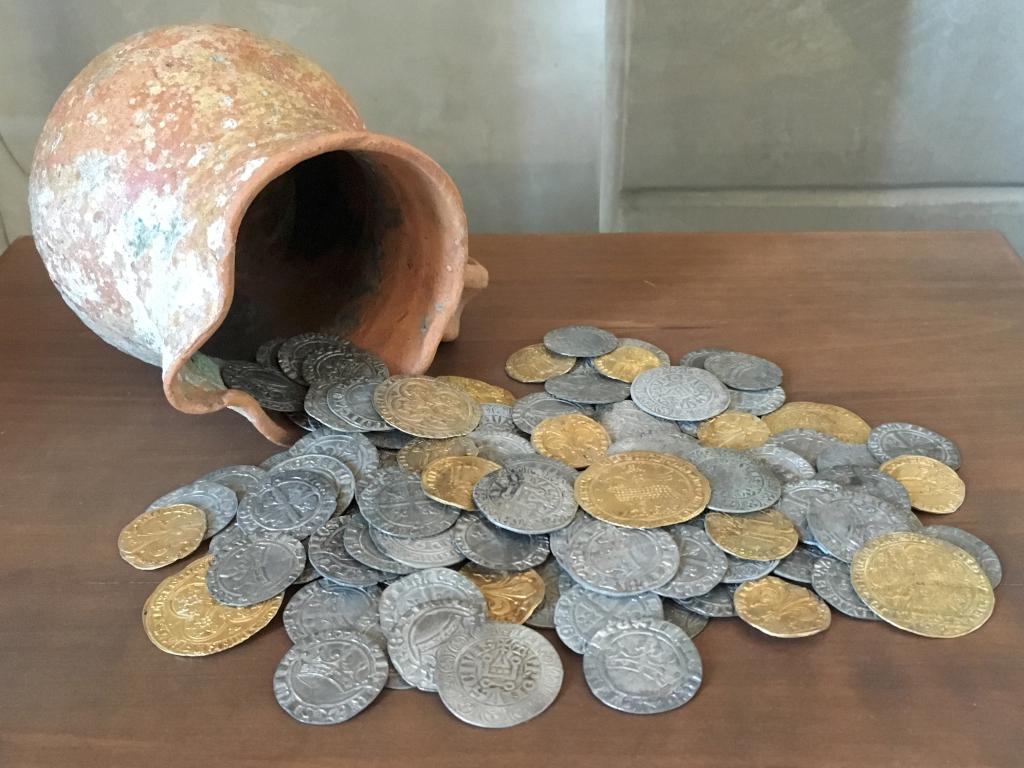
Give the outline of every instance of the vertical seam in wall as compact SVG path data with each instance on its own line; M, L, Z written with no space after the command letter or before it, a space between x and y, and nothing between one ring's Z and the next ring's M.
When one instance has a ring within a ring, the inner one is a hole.
M627 119L626 94L632 39L634 0L607 0L606 8L605 61L605 91L599 187L599 231L616 231L622 228L620 204L622 180L622 168Z
M27 172L21 165L9 147L1 131L0 133L0 148L11 160L14 165L23 176L27 177ZM3 217L3 213L0 209L0 239L4 247L10 245L10 240L6 226Z
M5 248L10 245L10 241L5 224L4 223L2 211L0 211L0 245L3 245Z

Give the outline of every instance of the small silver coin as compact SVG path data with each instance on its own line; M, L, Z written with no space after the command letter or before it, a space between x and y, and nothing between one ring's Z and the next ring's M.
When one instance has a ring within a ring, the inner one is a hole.
M701 633L710 621L707 617L691 611L672 601L664 601L664 619L676 625L681 629L692 639Z
M280 348L286 339L285 337L278 337L267 341L261 344L257 349L255 355L256 362L265 367L279 370L279 366L277 356Z
M529 434L544 420L556 416L577 413L590 416L594 414L591 407L561 400L545 392L535 392L518 399L512 406L512 418L515 426L524 433Z
M519 534L544 534L564 527L573 521L578 509L572 485L554 470L533 467L529 468L504 468L486 475L477 482L473 489L473 500L480 511L496 526Z
M351 557L364 565L382 572L404 575L413 572L414 568L398 562L382 551L370 535L369 526L362 514L357 512L346 517L347 522L343 527L342 541L345 549Z
M617 347L638 347L654 354L659 360L661 366L671 366L671 360L668 354L662 348L643 340L619 337Z
M282 471L276 469L271 471L259 489L243 498L238 511L238 523L249 535L258 535L269 532L286 534L298 539L307 537L328 520L337 508L337 488L323 472L299 469Z
M541 603L525 621L527 625L537 628L554 628L554 616L555 606L561 594L563 583L571 586L574 582L563 570L554 557L550 557L543 563L534 569L541 577L545 585L544 597Z
M675 422L652 416L639 408L631 401L627 400L596 408L596 419L604 428L613 442L630 437L636 437L651 434L666 434L679 435L679 431Z
M942 462L954 469L958 469L961 463L961 453L952 441L936 432L922 426L906 423L884 423L872 429L867 442L868 449L879 462L884 462L901 455L920 455L930 457Z
M702 665L699 653L689 636L673 623L659 619L641 618L613 621L595 633L588 644L583 659L584 676L591 691L601 702L614 709L634 714L650 714L668 711L683 705L694 696L702 681Z
M727 563L727 569L721 583L734 585L761 578L773 572L780 562L779 560L769 560L765 561L744 559L736 557L724 552Z
M880 465L865 444L840 442L825 449L817 457L816 466L819 471L824 471L841 466L858 466L876 468Z
M730 401L728 392L723 384L712 374L699 368L680 366L654 368L641 372L629 386L632 399L639 408L656 417L677 421L699 421L708 419L726 410Z
M808 461L798 454L790 450L777 445L766 445L746 450L747 455L752 456L767 465L782 483L790 483L813 478L815 474L815 468Z
M327 349L307 356L302 363L302 377L311 384L327 381L347 383L372 380L382 380L391 376L388 367L377 356L367 351L351 348L347 349Z
M377 448L392 451L397 451L416 438L413 436L394 429L390 429L386 431L365 432L365 436L370 443Z
M400 578L386 588L381 595L379 606L379 615L380 625L386 636L396 631L402 616L418 605L436 601L454 601L474 605L477 613L486 614L486 600L476 585L462 574L447 568L428 568Z
M322 579L318 579L300 588L290 599L283 612L283 623L287 634L294 643L300 643L321 632L335 630L352 631L365 633L379 627L378 610L381 590L375 586L360 588L341 586Z
M221 377L228 388L240 390L250 395L265 409L282 412L302 411L305 394L305 387L288 378L279 371L253 363L241 361L224 361L221 367Z
M547 536L518 534L499 528L478 514L463 514L453 528L453 538L456 548L473 563L492 570L522 571L542 563L549 553Z
M810 429L790 429L772 435L767 442L768 445L776 445L792 451L800 455L813 465L816 465L818 456L826 450L840 443L837 439L829 435Z
M941 539L961 548L977 560L994 588L1000 584L1002 577L1002 568L1000 559L992 548L978 537L962 529L946 525L931 525L923 527L920 532Z
M260 467L251 465L234 465L218 469L203 476L201 480L217 483L233 490L239 499L247 493L255 491L265 479L266 471Z
M680 565L676 573L670 581L654 589L657 594L674 599L683 599L707 593L722 581L728 569L728 561L725 554L711 540L703 530L687 525L675 525L665 529L673 538L679 550L680 556Z
M576 584L560 595L554 610L554 625L560 639L570 650L582 655L592 635L611 621L628 618L663 618L662 601L658 596L650 592L632 596L609 596L594 592Z
M908 513L911 511L910 497L905 487L893 477L874 468L847 465L817 472L816 479L835 483L846 489L860 491L873 495Z
M637 436L620 438L610 445L607 452L610 455L626 452L641 451L648 451L672 455L688 460L693 451L700 447L699 443L694 439L677 431L672 433L653 433Z
M406 681L401 676L389 663L388 679L384 687L391 690L411 690L416 688Z
M811 583L811 575L814 563L821 555L815 550L803 545L799 545L792 553L781 560L772 573L777 576L799 583Z
M376 585L386 576L385 572L364 565L349 554L344 545L344 529L349 521L349 516L332 518L314 532L309 541L309 561L323 577L337 584L354 587L366 587Z
M336 457L323 454L308 453L299 455L289 455L282 461L276 464L270 471L274 475L287 473L296 470L303 470L319 472L326 476L333 484L337 491L337 499L336 504L339 509L345 509L352 502L355 492L355 480L351 471L345 463Z
M505 728L528 721L548 708L558 695L563 679L563 670L559 654L544 637L532 629L502 622L485 622L459 632L438 650L435 680L441 701L452 714L469 724L487 728Z
M754 355L729 351L708 356L704 361L704 368L733 390L765 390L780 386L782 382L782 370L775 363Z
M536 452L531 443L520 435L504 432L476 433L473 438L478 448L478 456L502 465L519 456L535 454Z
M293 583L294 586L306 584L321 579L320 575L308 560L308 538L301 541L306 554L306 558L303 570Z
M680 359L679 365L688 367L703 368L705 360L712 355L730 351L722 348L701 348L689 352Z
M283 710L301 723L319 725L337 724L349 720L368 706L382 691L388 677L388 664L385 654L377 644L359 633L330 630L296 645L286 653L275 672L273 684L275 697Z
M291 412L287 414L288 419L302 430L307 432L311 432L324 427L321 423L304 411L300 412Z
M497 403L481 403L480 408L481 416L480 421L469 437L473 438L477 435L487 434L492 432L518 434L518 431L513 419L511 406Z
M222 604L238 607L253 605L280 594L297 579L305 567L306 559L305 549L299 541L287 535L276 533L268 533L257 536L249 536L224 548L215 555L206 575L206 584L211 596Z
M729 409L748 413L759 416L766 415L775 411L785 403L786 395L784 389L781 386L763 390L741 390L729 389L730 401Z
M603 376L592 368L583 367L565 374L553 377L544 382L544 388L546 392L556 398L578 404L589 405L608 404L625 400L630 396L630 385Z
M707 507L712 510L728 513L748 513L768 508L778 500L781 494L782 484L771 469L760 461L749 455L728 449L702 447L692 452L689 459L710 482L711 494Z
M320 381L311 386L306 394L304 406L307 413L328 428L343 432L357 432L388 431L392 428L380 418L372 403L372 394L381 380L375 380L352 382Z
M291 455L316 454L325 454L339 459L346 464L355 478L357 489L361 489L369 480L372 473L379 465L379 456L376 448L365 435L357 433L339 433L324 429L315 431L302 437L288 450Z
M618 345L618 339L608 331L593 326L577 325L554 329L545 334L543 342L547 349L556 354L581 358L587 358L596 357L613 351Z
M316 332L311 332L290 337L285 340L278 349L277 360L281 371L290 379L308 387L309 381L303 376L303 368L305 360L311 356L318 356L331 350L344 351L354 349L350 342L334 335Z
M879 620L878 616L862 601L855 591L851 581L849 564L829 556L824 556L816 559L812 568L811 581L812 588L825 602L840 612L853 618L867 620Z
M242 541L248 537L248 534L235 522L229 525L209 539L208 552L215 555L227 548L228 546Z
M698 614L711 618L728 618L736 616L733 598L734 589L726 584L720 584L706 594L678 601L679 605Z
M811 506L807 514L807 524L817 544L829 554L849 563L858 549L872 539L883 534L898 531L916 531L922 528L920 521L911 513L899 509L877 497L864 492L845 490L828 498L827 503L818 503Z
M812 505L826 502L835 495L843 492L842 488L836 484L814 479L784 484L780 498L774 506L788 518L796 527L801 540L805 543L815 544L813 535L807 524L807 514Z
M573 486L579 472L563 462L536 454L513 457L506 462L505 467L510 468L520 468L537 467L543 470L552 470L556 472Z
M483 623L486 618L486 609L481 609L478 603L449 599L444 599L415 604L400 616L395 626L387 634L387 647L392 663L403 679L423 691L437 691L436 668L438 650L446 645L458 633Z
M701 425L705 420L692 421L682 420L678 420L676 423L682 433L688 436L696 438Z
M360 508L368 523L376 529L394 536L406 538L426 538L441 533L454 525L461 515L458 509L431 499L424 493L419 477L399 467L379 471L359 496Z
M224 485L207 480L198 480L161 496L148 506L146 511L176 504L189 504L203 510L206 520L206 531L203 539L208 539L225 528L235 518L239 502L234 490Z
M429 568L451 566L461 563L466 557L456 548L454 538L454 526L440 533L431 536L415 538L398 537L384 532L371 526L369 530L370 536L387 555L404 564L416 568Z

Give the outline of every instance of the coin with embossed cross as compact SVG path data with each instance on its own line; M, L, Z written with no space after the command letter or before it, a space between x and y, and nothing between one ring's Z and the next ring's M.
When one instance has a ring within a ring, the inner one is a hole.
M745 390L729 389L730 409L749 413L756 416L764 416L780 408L785 402L786 394L782 386L763 390Z
M311 386L305 397L304 406L307 413L325 426L343 432L357 432L386 431L391 428L380 416L375 409L371 400L380 380L350 382L329 380L319 382Z
M267 477L275 477L289 473L293 470L305 470L319 473L335 488L337 495L336 505L340 509L344 509L351 503L355 493L356 482L353 473L341 459L325 454L306 453L298 455L290 455L282 461L276 464L268 473Z
M547 349L543 344L534 344L516 351L506 360L505 371L509 377L518 381L526 383L541 383L552 377L570 372L576 362L576 358L572 356L565 356L556 354Z
M270 410L283 412L302 411L306 391L304 386L290 379L279 371L254 363L242 361L223 361L220 372L225 385L229 388L242 391L253 397L261 406Z
M473 437L478 446L478 456L503 465L509 460L518 456L533 454L537 453L530 442L520 435L506 432L500 432L478 433L474 432Z
M245 497L239 507L238 522L245 532L254 535L269 533L284 533L295 538L305 538L328 520L337 508L337 486L331 484L320 472L300 469L278 471L274 469L256 492Z
M431 536L411 538L399 537L384 532L371 526L369 530L370 537L385 554L403 564L415 568L432 568L456 565L465 559L463 554L456 548L454 540L454 526Z
M481 419L478 425L468 437L473 438L482 435L497 433L501 434L505 433L518 435L518 430L512 417L512 408L511 404L487 403L480 403Z
M324 381L333 381L347 383L372 380L381 381L390 375L387 365L375 355L364 350L350 349L326 349L307 356L302 363L302 376L311 384Z
M837 445L841 444L837 438L819 431L811 429L797 428L774 433L768 440L767 445L779 446L794 452L801 456L812 465L816 465L818 457L824 452Z
M392 574L407 574L413 572L414 568L393 559L380 548L370 534L370 527L361 513L356 512L346 516L346 523L343 527L342 538L344 549L351 557L364 565L377 570Z
M846 489L861 491L876 496L905 511L910 512L911 502L908 492L899 481L878 469L853 465L847 465L819 471L816 475L816 479L835 483Z
M764 445L747 451L748 455L752 456L769 466L775 475L784 483L791 483L813 478L815 474L815 468L805 458L790 450L777 445Z
M739 390L765 390L780 386L782 381L782 371L775 363L754 355L731 351L714 353L705 358L703 367L732 389Z
M578 508L572 485L555 470L538 467L506 468L487 474L477 482L473 489L473 497L477 507L496 526L518 533L527 534L542 534L565 527L574 519Z
M656 417L673 420L699 421L713 417L726 410L730 400L728 392L723 384L712 374L699 368L682 366L670 366L650 369L639 374L630 385L631 397L638 407Z
M248 606L267 600L281 593L297 579L304 569L306 561L306 551L298 540L280 533L264 533L257 536L252 536L228 546L217 554L206 575L206 583L211 596L221 604L233 606Z
M663 618L662 601L653 592L630 596L610 596L594 592L578 584L567 589L558 599L554 612L555 629L562 642L571 650L578 654L583 653L591 637L600 629L613 620L629 618Z
M673 538L680 552L680 567L670 581L654 589L657 594L674 599L684 599L708 593L724 579L728 568L728 561L723 552L716 546L702 529L686 525L678 525L665 529Z
M811 479L787 483L783 486L782 494L774 506L792 521L804 543L814 543L814 538L807 524L807 515L810 507L814 504L827 502L832 496L842 493L844 489L836 484L820 480Z
M811 583L812 570L815 561L823 555L816 549L800 544L791 553L781 560L774 570L773 574L795 582L807 584Z
M679 605L685 608L708 618L730 618L736 615L733 600L733 593L736 588L724 583L718 585L706 594L684 599L678 601Z
M525 535L498 528L479 515L475 514L464 514L454 526L453 533L455 546L468 559L475 564L494 570L524 570L540 564L547 558L549 552L547 536L541 535Z
M358 587L372 586L383 580L389 574L366 565L352 557L344 546L344 529L349 522L349 516L333 518L313 533L309 540L309 561L321 576L333 582L347 586Z
M781 561L777 559L767 560L753 560L740 558L728 553L724 553L728 566L722 580L723 584L734 585L761 578L773 572Z
M664 605L664 619L674 624L684 631L691 639L700 634L706 627L710 620L706 617L691 611L672 601L666 601Z
M277 356L277 361L280 368L289 378L303 385L309 384L303 374L303 370L306 359L312 356L318 356L331 351L348 352L354 349L351 343L335 335L317 332L309 332L290 337L284 340L278 349Z
M205 480L198 480L161 496L148 506L148 510L179 504L188 504L199 508L205 513L206 527L204 538L209 538L224 529L235 516L238 506L238 498L233 490L218 483Z
M367 521L375 528L398 537L409 538L422 538L438 534L454 525L459 516L459 509L431 499L424 493L420 480L416 475L397 467L380 471L359 496L360 508Z
M362 588L349 587L335 584L324 579L317 579L298 590L289 600L283 613L283 623L289 638L296 644L324 631L337 630L367 632L379 627L378 610L380 590L377 586Z
M877 468L880 463L871 453L866 444L852 443L837 443L822 451L817 457L816 466L819 471L824 471L843 466L857 466L873 468Z
M197 507L187 504L176 504L165 507L158 507L144 512L135 518L122 529L117 540L119 554L127 563L140 570L153 570L177 561L194 552L203 539L206 525L204 512Z
M961 461L960 451L952 441L932 430L915 424L894 422L882 424L872 429L868 437L867 448L880 463L902 455L918 455L927 456L942 462L954 469L959 468Z
M354 476L357 488L362 488L369 480L372 473L379 465L379 456L376 448L363 433L339 433L326 429L318 429L298 440L288 451L289 455L318 454L332 456L344 462Z

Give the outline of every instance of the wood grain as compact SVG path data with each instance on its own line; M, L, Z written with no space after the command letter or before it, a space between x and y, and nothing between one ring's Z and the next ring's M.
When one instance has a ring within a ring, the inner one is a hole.
M1004 240L990 232L928 233L722 234L473 237L471 253L491 270L491 286L467 310L461 338L440 351L433 372L475 375L524 394L537 388L506 380L501 367L507 354L557 325L589 322L661 345L675 358L693 347L720 345L762 354L783 366L789 398L838 402L873 422L909 420L930 426L955 439L963 451L966 505L943 522L963 526L993 544L1006 571L991 622L970 637L947 641L928 640L836 615L828 633L802 640L773 640L732 619L716 621L696 640L705 664L704 685L693 701L678 711L651 717L624 716L600 705L584 686L578 657L564 650L565 685L552 710L522 727L493 733L462 725L431 694L390 691L351 723L331 728L302 727L280 712L271 693L272 671L289 645L279 619L253 640L220 656L192 660L163 655L147 642L140 621L141 603L166 572L136 572L118 559L115 542L119 529L155 497L220 465L261 460L275 450L234 413L187 417L163 400L157 371L101 343L64 307L27 239L17 241L0 260L0 517L3 533L0 584L0 766L302 766L697 766L1012 766L1022 762L1024 600L1019 559L1024 551L1021 458L1024 454L1024 268Z

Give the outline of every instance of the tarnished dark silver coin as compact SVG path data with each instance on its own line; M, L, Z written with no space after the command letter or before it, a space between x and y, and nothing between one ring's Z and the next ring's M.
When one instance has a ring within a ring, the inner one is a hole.
M868 620L879 620L878 616L859 598L852 584L849 564L827 555L816 559L812 568L811 583L814 590L826 603L842 613L853 618Z
M700 634L706 627L709 621L707 617L684 608L676 602L670 600L663 603L664 619L674 624L684 631L691 639Z
M811 583L811 575L814 563L822 555L815 550L804 545L799 545L792 553L781 560L772 572L775 575L799 583Z
M228 388L240 390L250 395L263 407L269 410L283 412L302 411L305 394L305 387L288 378L279 371L253 363L241 361L224 361L221 366L221 377Z
M763 390L745 390L729 389L730 401L729 409L741 411L760 416L766 415L778 409L785 403L786 395L784 389L781 386Z
M354 349L351 343L335 335L315 332L311 332L293 336L285 340L278 349L277 360L281 371L290 379L308 387L309 381L303 376L303 366L306 359L311 356L318 355L331 350L346 351Z
M588 416L593 414L593 409L589 406L574 403L559 399L546 392L535 392L518 399L513 405L511 415L516 428L530 435L536 427L547 418L574 413L581 413Z
M479 515L468 513L463 515L454 526L453 535L456 548L473 563L492 570L523 571L541 563L547 558L549 552L547 535L525 535L498 528Z
M591 368L582 367L568 373L550 378L544 384L545 391L554 397L573 403L587 405L608 404L625 400L630 396L630 385L603 376Z
M875 468L848 465L817 472L816 479L832 482L846 489L865 492L879 498L908 513L911 511L911 502L907 490L899 481Z
M728 618L736 616L733 600L734 587L726 584L720 584L706 594L677 601L679 605L698 614L711 618Z
M708 356L704 361L704 368L713 374L726 385L735 390L765 390L780 386L782 382L782 371L775 363L754 355L738 352L726 351Z

